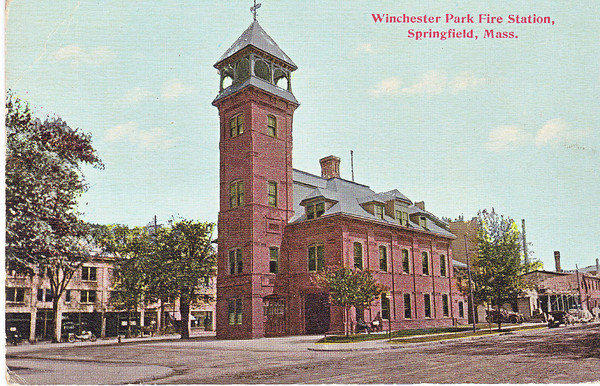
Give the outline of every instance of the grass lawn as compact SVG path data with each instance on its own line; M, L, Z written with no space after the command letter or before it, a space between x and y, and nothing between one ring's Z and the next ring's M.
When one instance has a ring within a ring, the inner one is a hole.
M471 331L462 332L453 334L436 334L425 336L418 336L410 338L396 339L392 339L390 343L400 344L405 343L410 343L427 342L445 340L452 339L475 336L491 335L492 334L508 333L512 331L527 330L542 328L546 328L546 325L537 325L533 326L526 326L518 327L510 329L503 329L499 331L496 329L488 330L490 329L482 329L475 332Z
M488 323L477 325L477 331L473 334L471 325L452 327L442 327L419 329L410 329L394 331L391 333L392 343L430 341L448 339L469 336L486 335L492 333L506 332L505 328L499 332L496 325L492 325L492 332L488 330ZM389 334L385 331L380 333L343 335L333 335L322 338L316 343L348 343L373 340L389 339ZM538 326L524 326L521 328L516 327L516 330L538 328ZM516 325L503 324L503 326L514 326ZM413 339L408 337L414 336ZM447 334L454 333L450 335Z

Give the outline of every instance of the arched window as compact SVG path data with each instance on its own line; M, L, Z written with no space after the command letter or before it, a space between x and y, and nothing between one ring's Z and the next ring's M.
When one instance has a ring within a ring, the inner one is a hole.
M250 75L250 63L248 59L246 58L242 58L238 63L236 67L236 72L235 83L241 83L248 79Z
M256 76L265 80L269 82L271 82L271 72L269 66L263 61L259 60L254 63L254 70L255 76Z

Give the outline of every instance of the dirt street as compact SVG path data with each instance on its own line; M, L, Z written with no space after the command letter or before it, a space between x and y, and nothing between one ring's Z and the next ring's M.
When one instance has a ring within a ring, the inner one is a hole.
M186 341L157 341L105 346L53 347L35 348L7 354L7 363L12 374L29 383L120 383L135 382L160 383L439 383L564 383L600 381L600 328L597 324L577 327L533 330L492 336L420 344L392 345L382 341L351 345L314 344L318 337L296 337L263 339L248 341L219 341L209 338Z

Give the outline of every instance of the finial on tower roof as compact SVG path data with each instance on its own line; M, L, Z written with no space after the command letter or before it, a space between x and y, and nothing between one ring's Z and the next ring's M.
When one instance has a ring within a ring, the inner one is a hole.
M253 20L256 21L257 19L257 9L261 7L261 3L256 4L256 0L254 0L254 7L253 5L250 9L253 14Z

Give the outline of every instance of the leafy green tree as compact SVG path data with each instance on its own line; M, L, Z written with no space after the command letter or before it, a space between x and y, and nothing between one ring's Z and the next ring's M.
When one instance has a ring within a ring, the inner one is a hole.
M349 312L352 306L356 309L362 309L369 308L374 300L387 290L386 287L376 282L369 270L356 270L348 268L335 268L320 273L317 277L317 282L329 291L330 297L332 303L343 308L345 313L345 334L348 335L349 331L348 320L349 322Z
M195 304L212 300L202 289L207 287L210 280L216 273L216 257L212 242L213 223L196 222L191 220L181 219L169 227L157 229L155 235L159 260L155 261L155 265L153 269L158 275L155 279L154 288L161 288L161 292L168 288L172 291L173 295L179 298L181 319L181 339L189 338L190 333L189 324L189 315L190 307Z
M6 268L30 274L43 273L49 278L51 289L55 295L53 299L54 331L53 341L60 341L60 318L58 312L58 303L74 273L89 255L87 248L89 241L90 227L80 220L76 211L77 200L87 187L81 170L81 165L88 164L98 168L103 166L92 145L91 136L69 126L59 118L47 119L43 122L34 118L27 104L17 98L9 91L7 96L5 124L6 130Z
M184 220L180 220L167 227L155 229L151 234L146 228L130 228L123 226L111 226L103 228L99 237L101 244L107 251L116 252L120 255L115 272L115 286L117 290L114 304L131 312L146 304L160 299L179 298L182 327L181 334L182 339L189 338L189 313L191 305L212 300L202 291L216 272L216 259L211 239L214 224Z
M478 226L476 240L477 252L472 259L472 277L474 285L473 292L477 304L487 303L499 310L502 304L513 301L530 285L523 275L527 270L536 266L537 262L532 262L528 265L523 260L521 253L520 233L514 220L504 216L500 216L492 209L491 213L486 210L478 212ZM501 329L501 322L498 318L498 329Z
M155 259L156 251L155 243L150 239L147 229L142 227L130 228L120 225L112 225L108 226L101 226L97 229L96 238L106 251L116 254L114 269L113 284L114 290L111 294L110 301L111 305L117 309L127 311L128 317L128 337L132 336L131 325L131 319L132 313L152 300L150 285L152 274L149 267L150 263Z

